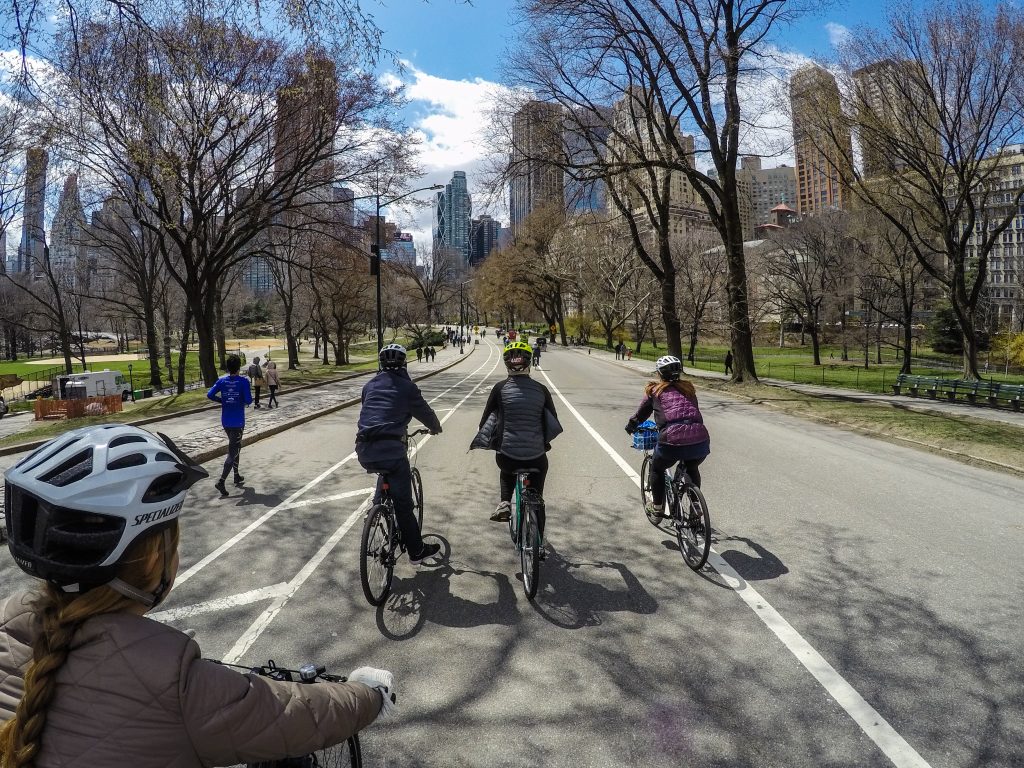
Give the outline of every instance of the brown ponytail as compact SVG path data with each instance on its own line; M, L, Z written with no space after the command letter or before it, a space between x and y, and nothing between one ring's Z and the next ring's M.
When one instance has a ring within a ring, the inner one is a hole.
M687 380L662 381L651 381L646 385L645 392L646 396L660 396L667 388L672 387L687 397L692 399L696 399L696 391L692 382Z
M58 672L66 662L75 634L88 619L102 614L122 612L137 608L139 604L104 585L80 594L65 593L48 584L33 605L39 631L33 642L33 657L24 679L24 692L14 716L0 727L0 768L33 768L41 746L47 713L56 693ZM168 552L163 549L163 533L150 534L132 543L118 572L118 577L129 584L147 590L155 589L160 581L165 559L173 556L178 544L178 527L176 522L172 528L172 545Z

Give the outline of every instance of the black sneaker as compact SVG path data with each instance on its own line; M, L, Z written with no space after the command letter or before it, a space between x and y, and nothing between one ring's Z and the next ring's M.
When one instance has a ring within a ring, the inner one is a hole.
M239 485L243 483L245 478L241 475L240 474L236 474L234 475L234 479L233 481L235 485Z
M415 556L410 555L410 560L413 565L419 565L425 560L434 556L440 551L441 547L439 544L433 543L424 543L422 548L419 554Z
M221 498L229 497L229 493L226 488L224 479L220 479L215 485L215 488L219 491Z

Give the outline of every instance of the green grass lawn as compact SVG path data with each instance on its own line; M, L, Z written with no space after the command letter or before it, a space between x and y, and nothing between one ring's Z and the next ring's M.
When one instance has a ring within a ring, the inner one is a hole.
M891 387L900 372L901 364L891 349L883 349L883 364L876 363L873 346L868 369L863 366L863 357L856 358L857 349L850 347L851 360L841 361L841 347L837 345L823 345L820 352L822 364L814 366L810 346L798 347L759 346L754 348L755 363L758 376L805 384L812 384L880 393L892 393ZM929 348L922 348L921 353L956 366L952 368L914 364L912 371L914 375L954 379L962 378L959 357L937 355ZM694 365L684 359L684 367L695 367L702 370L724 372L724 358L728 347L724 346L700 346L696 348ZM634 358L652 361L667 353L665 348L645 344ZM982 371L983 378L1014 383L1024 383L1024 377L993 372ZM606 348L600 343L591 343L596 348Z

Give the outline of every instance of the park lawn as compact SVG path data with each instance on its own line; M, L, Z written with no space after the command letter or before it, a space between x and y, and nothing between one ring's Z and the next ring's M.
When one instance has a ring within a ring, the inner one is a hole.
M829 422L845 428L867 431L875 436L896 441L911 441L948 457L947 450L997 463L1024 473L1024 426L956 415L929 413L901 408L898 404L880 404L821 398L788 389L758 384L741 384L708 379L698 382L698 388L709 388L741 396L794 415ZM958 460L970 463L969 459L957 455Z

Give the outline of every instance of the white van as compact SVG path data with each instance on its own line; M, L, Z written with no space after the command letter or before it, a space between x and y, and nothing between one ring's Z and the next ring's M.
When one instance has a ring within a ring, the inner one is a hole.
M73 396L86 397L120 395L123 401L131 398L131 390L129 380L121 371L113 371L106 369L102 371L84 372L58 376L53 380L54 395L63 399ZM84 385L84 389L80 386L71 387L69 392L69 384Z

